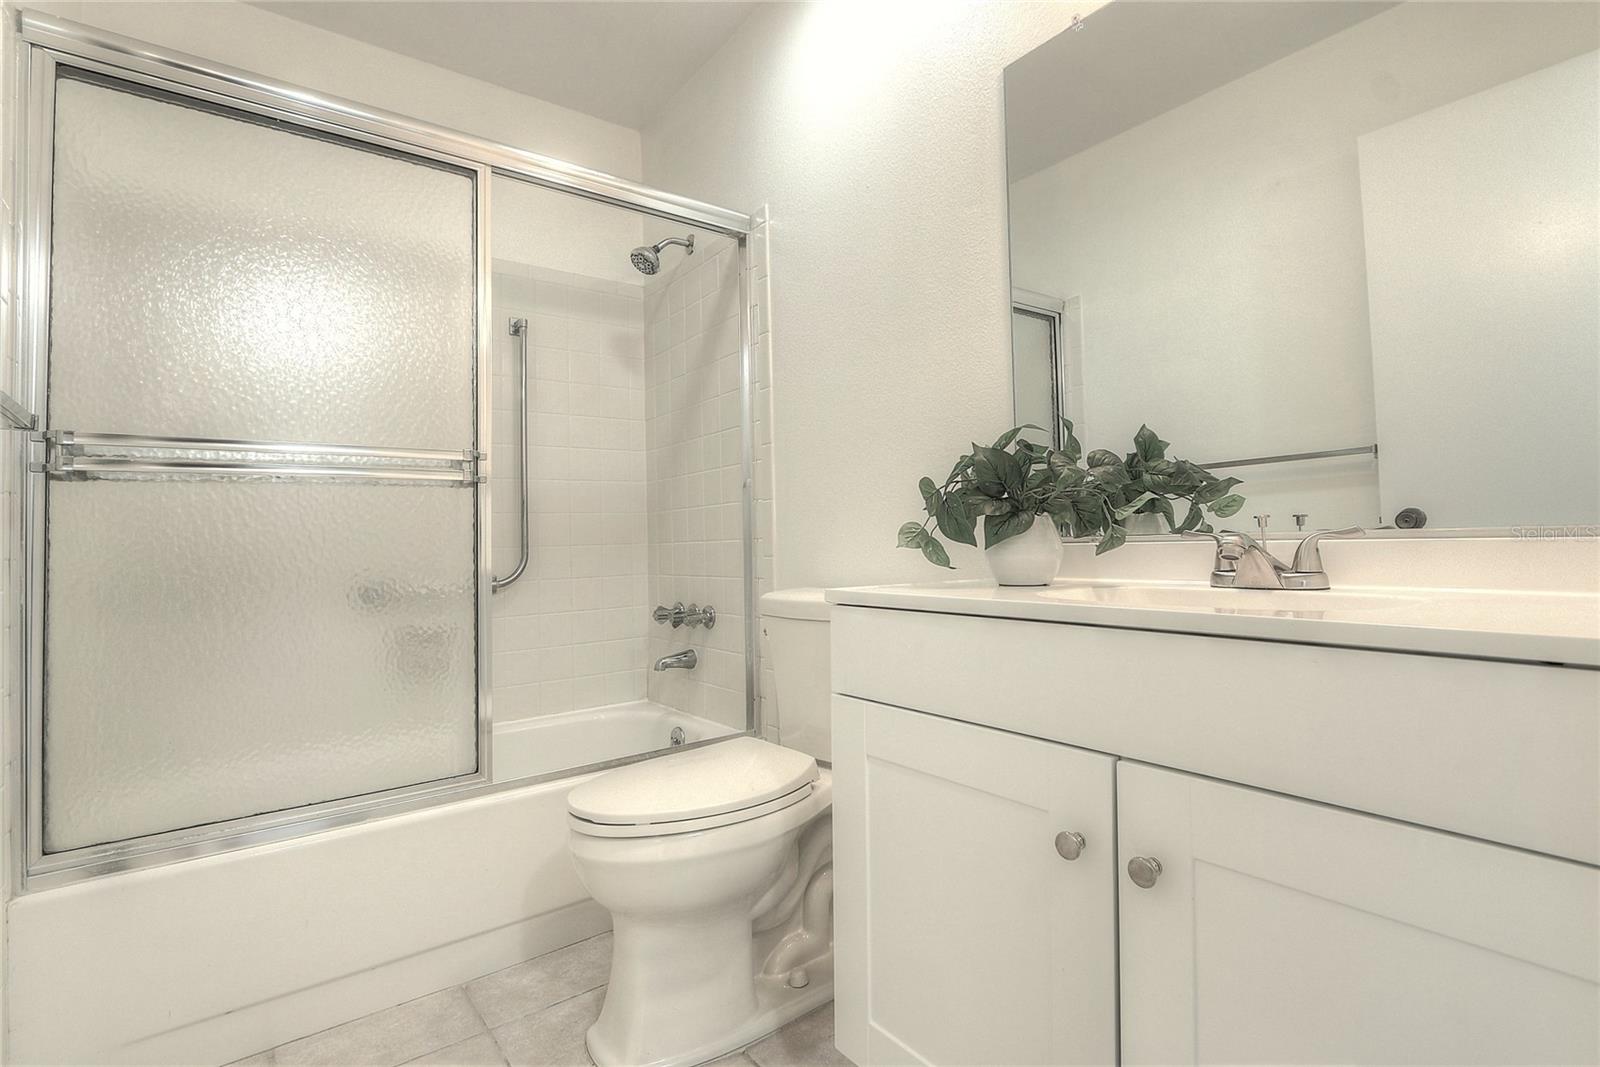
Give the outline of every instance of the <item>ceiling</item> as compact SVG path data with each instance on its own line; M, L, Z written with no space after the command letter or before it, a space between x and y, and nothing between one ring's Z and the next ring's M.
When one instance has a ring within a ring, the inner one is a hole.
M1150 0L1138 3L1110 3L1009 66L1005 76L1007 140L1009 181L1014 182L1394 6L1387 2L1349 2L1345 0L1300 0L1250 3L1204 0Z
M510 0L253 0L256 7L638 130L655 116L657 110L720 48L757 4L750 2L537 2Z

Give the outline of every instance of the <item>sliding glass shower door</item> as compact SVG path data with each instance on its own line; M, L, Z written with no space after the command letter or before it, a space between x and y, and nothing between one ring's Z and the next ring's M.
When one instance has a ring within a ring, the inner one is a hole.
M53 79L45 448L36 469L34 631L43 633L30 726L30 860L40 870L189 841L485 778L478 633L487 572L481 564L478 368L481 170L62 65Z

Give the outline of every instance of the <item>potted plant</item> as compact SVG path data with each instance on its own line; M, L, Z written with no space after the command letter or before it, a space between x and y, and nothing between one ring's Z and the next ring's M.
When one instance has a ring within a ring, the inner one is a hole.
M1056 575L1063 536L1097 539L1097 555L1117 548L1127 540L1127 520L1134 515L1157 515L1171 532L1212 531L1206 516L1227 517L1239 511L1245 500L1232 492L1239 479L1220 478L1192 462L1166 457L1167 442L1143 425L1135 436L1134 451L1122 457L1101 448L1084 455L1069 420L1063 419L1063 443L1060 449L1038 444L1020 435L1026 429L1043 429L1030 424L1013 428L987 447L973 443L971 452L960 457L942 485L925 476L919 483L927 517L920 522L906 522L899 531L899 546L920 550L931 563L951 569L948 552L935 534L976 548L977 521L982 518L985 553L1000 585L1045 585ZM1189 504L1183 519L1176 519L1173 503L1181 499Z

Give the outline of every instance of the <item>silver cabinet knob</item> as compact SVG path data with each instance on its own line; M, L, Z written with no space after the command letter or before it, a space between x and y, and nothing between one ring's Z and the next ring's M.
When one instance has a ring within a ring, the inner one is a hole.
M1054 841L1056 850L1063 859L1070 861L1078 859L1082 854L1086 844L1084 836L1080 833L1071 831L1061 831L1055 837Z
M1127 863L1127 870L1130 878L1136 886L1145 889L1153 888L1162 872L1162 865L1159 860L1153 857L1136 856Z

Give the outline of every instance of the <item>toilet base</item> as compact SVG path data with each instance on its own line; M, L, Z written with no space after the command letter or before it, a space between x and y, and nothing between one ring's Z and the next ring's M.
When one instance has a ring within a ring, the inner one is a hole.
M755 976L756 1011L725 1034L694 1048L668 1058L655 1060L645 1064L633 1065L615 1049L607 1048L602 1040L597 1041L596 1027L591 1027L586 1036L586 1047L591 1058L598 1067L696 1067L759 1041L784 1025L833 1000L833 955L831 951L804 965L809 982L802 988L791 988L787 975Z

